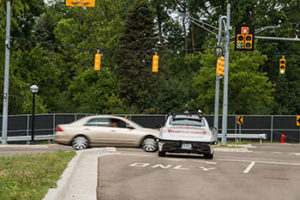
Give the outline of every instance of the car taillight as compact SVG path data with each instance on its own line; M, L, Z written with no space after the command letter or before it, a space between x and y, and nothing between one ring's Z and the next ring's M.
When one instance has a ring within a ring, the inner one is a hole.
M56 127L56 132L62 132L64 130L59 126Z

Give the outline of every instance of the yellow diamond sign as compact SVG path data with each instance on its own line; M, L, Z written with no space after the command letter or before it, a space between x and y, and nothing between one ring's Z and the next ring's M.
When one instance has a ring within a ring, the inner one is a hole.
M95 0L66 0L66 6L70 6L83 7L95 7Z

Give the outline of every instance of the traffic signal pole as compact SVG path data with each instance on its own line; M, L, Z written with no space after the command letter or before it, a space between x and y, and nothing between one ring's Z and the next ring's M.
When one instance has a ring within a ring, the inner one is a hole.
M218 126L219 112L219 95L220 81L221 77L216 74L216 78L215 93L215 100L214 117L214 131L215 141L218 141L218 130L219 124ZM222 53L221 36L222 38L222 16L219 16L218 25L218 35L217 40L218 38L217 47L217 57L220 57Z
M9 69L10 49L10 21L11 5L10 1L7 1L7 10L6 15L7 13L6 20L6 31L5 50L5 68L4 83L3 102L3 108L2 127L2 144L7 144L7 133L8 115L8 111L9 85Z
M228 99L228 80L229 64L229 60L230 40L230 12L231 6L228 2L227 9L227 17L225 29L226 42L225 45L225 66L224 75L223 102L223 107L222 114L223 112L222 119L222 145L225 146L227 145L227 127Z

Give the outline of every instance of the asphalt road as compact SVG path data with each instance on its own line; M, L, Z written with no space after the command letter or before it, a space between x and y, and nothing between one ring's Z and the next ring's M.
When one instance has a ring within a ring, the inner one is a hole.
M138 149L119 149L111 154L98 158L98 177L97 200L149 200L157 199L170 200L230 200L241 199L245 200L262 199L283 200L281 199L296 200L300 200L300 145L276 144L264 144L248 150L251 152L223 152L217 151L213 160L207 160L200 156L172 155L163 158L158 157L156 153L146 153Z

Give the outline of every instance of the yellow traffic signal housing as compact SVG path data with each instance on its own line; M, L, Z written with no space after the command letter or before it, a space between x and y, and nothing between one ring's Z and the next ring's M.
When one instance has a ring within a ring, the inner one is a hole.
M280 59L279 64L279 73L280 75L284 75L286 70L286 58L285 60L284 56Z
M99 50L96 55L95 53L95 57L94 70L96 71L100 71L101 59L101 53L100 55Z
M253 47L253 35L251 34L246 34L245 37L245 49L252 49Z
M152 72L158 72L159 57L156 52L154 56L153 54L152 67Z
M236 25L235 36L235 50L244 51L253 51L254 49L255 30L255 27L251 25Z
M237 39L236 44L236 49L244 49L245 43L245 38L243 34L237 34L236 41Z
M66 6L70 6L81 7L95 7L95 0L66 0Z
M219 57L218 59L216 72L218 76L224 76L225 61L225 57L221 56L223 57Z

